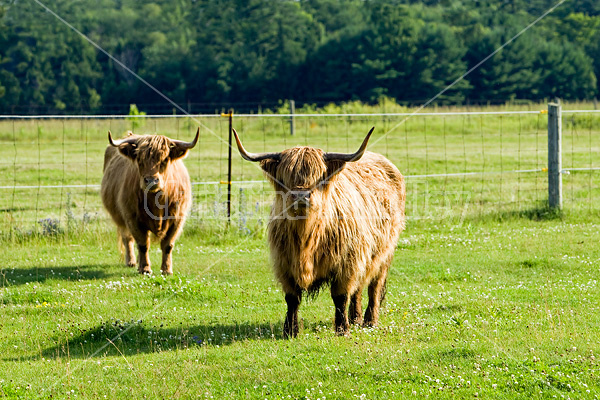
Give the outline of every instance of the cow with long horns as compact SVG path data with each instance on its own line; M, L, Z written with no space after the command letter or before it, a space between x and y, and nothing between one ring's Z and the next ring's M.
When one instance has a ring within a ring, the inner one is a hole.
M350 324L377 325L380 305L384 295L387 275L400 234L405 226L405 187L404 178L396 167L382 155L365 151L374 127L368 134L356 154L330 153L311 147L294 147L278 153L248 154L234 129L235 137L240 155L248 161L258 162L276 191L268 226L268 236L274 272L282 287L287 305L283 331L284 337L296 337L299 331L298 310L303 293L316 293L323 284L329 284L335 308L335 329L337 334L348 334ZM369 300L363 319L362 312L362 292L367 285Z
M182 160L197 143L199 136L199 128L192 142L177 141L160 135L130 135L120 140L113 140L111 132L108 132L109 145L105 152L101 196L105 207L118 227L120 240L124 246L126 264L133 267L137 264L134 252L134 240L137 245L139 256L138 272L144 274L152 274L148 251L150 243L150 232L160 240L162 255L161 272L167 275L172 274L172 251L175 241L181 232L191 203L191 184L188 172Z

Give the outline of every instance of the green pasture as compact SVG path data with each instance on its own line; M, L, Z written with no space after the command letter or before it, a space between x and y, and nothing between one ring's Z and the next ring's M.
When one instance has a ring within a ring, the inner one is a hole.
M174 277L140 276L120 263L115 235L90 230L70 237L43 237L4 244L0 283L0 395L9 398L247 398L343 399L452 398L595 398L600 392L598 359L600 351L599 320L600 289L598 284L600 227L598 218L584 219L565 217L538 221L522 218L483 221L464 225L410 223L401 238L390 274L380 325L372 330L354 326L349 337L335 337L333 330L333 304L326 290L313 300L305 298L300 310L302 325L298 339L284 340L281 333L285 306L283 296L270 271L267 245L263 235L187 230L174 249ZM161 256L155 245L150 254L156 270Z
M407 177L408 198L406 211L410 219L461 219L503 212L528 212L544 206L547 196L547 115L538 111L530 114L403 116L329 116L324 113L359 112L396 112L408 110L384 104L377 109L349 107L320 110L299 110L316 116L296 116L295 135L291 137L289 118L276 115L234 116L234 125L249 151L277 151L297 145L309 145L332 151L355 151L372 125L377 128L368 149L386 155ZM185 161L194 182L194 206L191 217L198 223L224 224L228 154L228 118L214 115L194 118L96 119L29 119L0 121L0 211L4 216L0 231L6 233L17 228L22 232L39 231L47 221L65 226L76 221L106 219L98 194L108 130L118 137L130 129L139 134L158 133L184 140L191 140L197 128L201 131L200 142ZM566 105L563 120L563 168L576 169L564 175L564 199L567 208L587 212L597 210L598 186L598 171L588 169L600 167L597 155L599 151L600 113L569 113ZM232 159L232 219L243 225L267 218L271 193L258 166L244 161L233 148ZM474 111L507 111L502 108L489 107ZM526 107L542 110L545 105Z

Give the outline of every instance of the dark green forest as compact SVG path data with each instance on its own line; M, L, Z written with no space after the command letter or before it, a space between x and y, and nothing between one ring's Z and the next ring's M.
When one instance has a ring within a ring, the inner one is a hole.
M370 103L386 96L406 105L425 102L474 66L558 2L546 0L385 0L168 0L151 1L121 0L48 0L43 3L186 110L193 112L211 112L223 106L249 110L273 106L285 99L314 104L359 100ZM127 113L131 102L148 112L173 112L169 103L32 0L0 1L0 114L73 113ZM535 101L557 97L569 100L593 99L599 92L600 60L600 2L595 0L567 1L437 99L440 104L492 104L523 99Z

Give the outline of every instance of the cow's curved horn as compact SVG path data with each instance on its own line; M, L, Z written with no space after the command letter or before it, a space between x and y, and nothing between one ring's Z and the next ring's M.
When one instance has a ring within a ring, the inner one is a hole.
M248 161L256 162L267 159L271 159L280 160L280 153L248 153L244 148L235 129L233 129L233 133L237 144L238 149L242 157L243 158Z
M136 140L136 138L127 138L114 141L111 133L109 129L108 134L108 136L109 144L115 147L117 147L124 143L130 143L134 144ZM128 134L131 135L131 133Z
M185 149L190 149L194 147L197 143L199 138L199 129L198 127L195 138L190 142L186 142L178 140L171 140L174 144L180 148Z
M363 141L362 145L360 147L357 152L353 153L325 153L323 157L324 157L325 161L331 161L335 160L347 162L358 161L363 155L366 150L367 144L373 131L375 130L373 126Z

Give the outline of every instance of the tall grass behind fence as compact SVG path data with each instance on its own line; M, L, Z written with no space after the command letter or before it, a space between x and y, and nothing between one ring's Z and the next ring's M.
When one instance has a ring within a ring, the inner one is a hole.
M547 205L547 114L541 112L495 113L478 112L425 114L327 115L294 115L294 136L290 135L290 115L234 115L233 124L250 152L277 151L297 145L309 145L329 151L355 151L372 125L376 127L368 150L385 154L407 178L407 213L411 222L449 220L456 221L490 215L535 212ZM200 141L185 160L193 182L194 204L188 226L204 227L225 226L226 220L228 149L228 119L214 115L193 117L153 116L140 118L122 117L16 118L0 120L0 232L40 232L47 233L72 232L90 226L107 226L108 217L102 207L99 195L104 151L109 129L117 138L129 130L139 134L156 133L182 140L191 140L198 126L201 132ZM563 193L565 209L580 212L597 212L600 190L598 186L600 117L599 113L563 111ZM234 228L251 231L265 224L273 192L265 181L258 165L243 161L234 148L232 163L232 224Z

